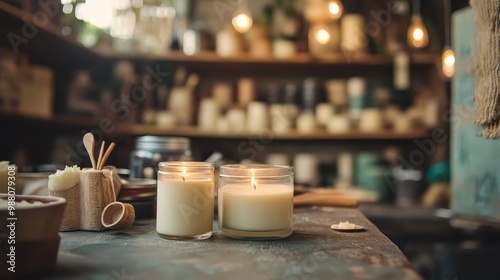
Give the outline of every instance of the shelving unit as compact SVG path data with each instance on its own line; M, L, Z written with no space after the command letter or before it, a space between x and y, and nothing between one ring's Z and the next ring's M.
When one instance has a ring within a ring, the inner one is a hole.
M408 132L396 132L392 130L384 130L376 132L370 132L352 131L348 133L332 133L322 130L318 130L311 133L300 133L296 131L292 131L285 133L274 133L270 129L260 134L246 133L204 131L194 126L170 128L164 128L152 125L121 123L116 121L112 124L116 126L115 133L125 135L139 136L144 135L175 136L194 138L214 138L240 140L263 137L272 138L278 140L288 140L292 141L301 140L333 140L350 140L354 139L363 140L407 140L430 137L430 129L419 128ZM48 118L44 118L32 116L27 116L18 114L0 113L0 118L11 119L16 119L22 122L29 123L50 124L63 126L86 127L99 127L99 120L86 118L86 117L70 115L58 115Z
M220 57L215 52L203 52L193 56L186 55L179 51L172 51L161 54L147 54L143 53L125 54L103 49L87 49L72 36L62 36L60 27L49 22L40 25L30 14L4 2L0 2L0 34L4 39L11 31L21 35L21 28L27 23L37 27L37 33L25 43L19 45L20 52L28 54L31 63L44 65L66 75L72 71L80 69L87 69L97 76L109 71L114 63L120 60L129 60L140 66L160 64L172 67L183 65L191 72L195 72L208 81L226 79L230 80L244 76L263 78L275 77L289 79L302 79L306 77L328 78L333 77L345 78L355 75L359 75L377 79L392 79L392 58L375 55L360 55L346 56L339 54L320 57L314 57L307 53L300 53L290 59L264 58L246 56ZM400 145L412 150L414 139L430 137L430 129L415 129L407 133L398 133L388 130L372 133L366 133L355 131L345 134L332 134L323 130L308 134L301 134L295 131L283 134L272 133L264 135L276 141L266 146L265 154L275 151L282 152L319 151L325 154L334 154L334 149L355 145L374 150L386 143ZM169 129L148 125L126 123L115 121L116 127L111 135L106 135L121 142L115 155L121 156L111 160L121 162L120 166L127 166L129 153L133 149L135 136L144 135L180 136L192 138L194 155L205 156L209 149L215 149L230 153L236 153L238 145L252 139L259 139L262 135L246 133L224 133L203 131L195 127L180 127ZM99 128L100 119L58 113L49 118L42 118L4 113L0 112L0 118L9 121L12 129L32 129L42 132L44 127L50 127L51 133L59 133L67 135L79 135L80 131ZM437 95L444 92L443 82L436 79L438 57L434 54L426 53L412 53L410 60L412 73L429 82ZM0 46L12 50L8 40L0 41ZM56 136L43 135L48 142ZM28 132L22 131L25 138ZM6 146L3 153L10 148ZM29 138L22 141L28 143Z

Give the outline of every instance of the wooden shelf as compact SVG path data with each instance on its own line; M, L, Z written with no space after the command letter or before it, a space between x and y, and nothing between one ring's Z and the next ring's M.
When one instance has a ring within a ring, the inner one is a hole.
M180 62L190 64L194 63L211 64L256 64L279 65L370 65L375 66L390 65L393 61L389 58L385 59L377 55L365 54L357 54L350 56L339 54L335 54L319 57L315 57L307 53L299 53L292 58L282 59L271 57L252 57L248 55L242 55L231 57L220 57L214 52L203 52L193 56L189 56L179 51L171 51L164 54L137 54L101 53L102 57L117 59L142 60L174 62ZM428 65L435 64L437 57L433 54L421 53L423 54L411 54L411 61L413 65Z
M203 131L195 127L182 127L171 129L166 129L151 125L146 125L136 124L127 128L125 132L135 135L153 135L176 136L180 136L196 138L213 138L236 139L243 139L260 138L282 140L341 140L345 139L358 140L408 140L429 137L429 129L414 129L413 131L405 133L398 133L390 130L386 130L378 132L369 133L357 131L353 131L348 133L334 134L323 130L319 130L311 133L305 134L294 131L286 133L274 133L270 130L266 130L266 132L261 134L239 133L226 133L207 131Z
M116 127L114 133L138 136L143 135L176 136L195 138L213 138L236 139L250 139L254 138L284 140L408 140L428 137L430 134L430 129L415 129L410 132L404 133L399 133L389 130L367 133L366 132L354 131L348 133L336 134L321 130L306 134L293 131L286 133L274 133L270 129L260 134L244 133L233 133L229 132L225 133L209 131L204 131L194 126L186 127L180 127L169 129L159 127L152 125L122 123L118 121L112 122ZM99 127L100 123L99 119L73 115L56 115L48 118L11 113L0 113L0 118L14 118L19 121L32 123L37 122L48 123L56 125L67 126L91 128Z
M41 34L37 34L25 44L19 44L20 51L26 51L41 58L42 62L50 62L56 54L59 60L67 59L73 61L77 60L85 65L89 65L93 62L99 61L123 59L138 61L169 62L191 64L191 65L204 64L223 66L243 64L243 65L284 66L309 66L314 67L337 66L386 66L391 65L392 59L388 57L384 58L376 55L364 54L345 55L340 53L319 57L315 57L307 53L299 53L291 59L280 59L272 57L252 57L248 55L243 55L232 57L220 57L214 52L203 52L194 56L189 56L179 51L173 51L162 54L134 53L121 53L111 50L96 50L87 48L71 36L62 36L60 27L50 22L39 24L30 13L0 1L0 22L5 26L10 26L14 23L20 27L24 25L25 21L36 26ZM426 53L413 53L411 58L412 65L434 65L437 60L437 55ZM5 27L0 35L7 37L7 31ZM21 27L14 31L21 35Z

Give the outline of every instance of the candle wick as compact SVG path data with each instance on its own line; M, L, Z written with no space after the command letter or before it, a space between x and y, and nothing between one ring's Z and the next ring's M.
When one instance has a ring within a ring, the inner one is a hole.
M185 178L181 176L182 180L185 181Z
M256 184L253 184L254 190L256 189Z

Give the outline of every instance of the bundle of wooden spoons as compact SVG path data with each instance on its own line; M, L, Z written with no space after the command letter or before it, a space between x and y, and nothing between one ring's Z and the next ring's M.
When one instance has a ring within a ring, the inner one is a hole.
M89 132L84 135L83 139L84 145L89 155L92 164L92 168L96 170L102 170L105 164L105 163L113 150L115 146L114 142L111 143L105 152L104 151L105 146L105 142L103 139L101 146L97 162L96 161L94 156L95 148L95 139L92 133Z

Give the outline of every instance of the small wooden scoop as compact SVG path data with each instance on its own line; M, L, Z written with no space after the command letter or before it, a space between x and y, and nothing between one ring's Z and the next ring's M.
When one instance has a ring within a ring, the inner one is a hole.
M294 197L294 206L311 206L315 205L320 206L346 207L358 207L359 203L357 199L335 194L327 194L317 193L319 194L311 193L299 195Z

